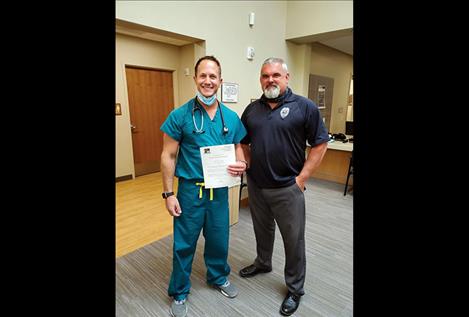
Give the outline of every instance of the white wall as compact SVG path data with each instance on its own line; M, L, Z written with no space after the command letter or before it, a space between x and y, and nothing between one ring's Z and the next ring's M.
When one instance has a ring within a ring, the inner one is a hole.
M349 55L323 45L314 43L311 46L311 58L310 73L313 74L329 77L334 79L334 84L330 132L337 133L345 133L345 122L347 111L347 103L351 77L353 73L353 58Z
M223 81L239 84L239 102L226 104L240 115L252 98L258 98L262 93L259 81L260 66L265 59L272 56L284 58L289 66L290 76L290 87L296 93L307 97L309 76L313 57L310 44L295 44L287 41L287 30L290 37L296 37L311 32L333 31L334 27L350 27L351 21L351 1L120 1L116 1L116 18L122 20L162 30L202 39L202 42L180 47L138 39L116 35L116 102L122 103L123 115L116 117L116 177L133 174L133 159L126 92L123 74L123 64L127 62L131 64L175 70L175 107L180 105L195 95L195 87L192 81L194 62L197 58L206 54L216 56L221 62ZM251 61L246 58L246 50L249 45L255 48L255 59ZM332 15L339 11L350 16L342 19L331 19ZM248 23L250 11L255 13L255 25L251 28ZM190 68L190 77L183 74L184 68ZM323 17L326 28L316 21ZM330 6L336 2L345 7ZM312 16L316 22L310 21Z
M205 40L206 55L213 55L220 60L222 69L222 77L225 82L239 83L239 102L228 105L240 115L251 98L257 98L262 94L259 81L259 74L261 63L267 58L273 56L286 57L287 50L285 41L286 1L154 1L117 1L116 6L116 18ZM253 61L246 59L246 50L249 45L255 48L255 56ZM248 23L249 12L255 12L255 25L251 28Z
M302 95L306 97L308 96L309 78L309 72L311 60L311 44L297 44L290 42L286 42L287 46L287 60L294 61L293 63L288 63L289 72L290 74L289 85L293 90L296 94Z
M332 32L339 30L349 29L353 29L353 1L288 1L287 12L286 39L297 38L317 34Z

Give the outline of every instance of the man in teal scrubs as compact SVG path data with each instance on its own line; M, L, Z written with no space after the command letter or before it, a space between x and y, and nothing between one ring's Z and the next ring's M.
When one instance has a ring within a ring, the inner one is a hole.
M200 147L227 144L235 144L236 162L228 166L228 172L233 176L239 176L248 168L240 143L241 139L246 135L246 131L237 114L216 99L216 93L222 81L220 62L214 56L204 56L198 60L195 66L194 80L198 90L197 96L178 108L172 111L161 127L164 134L164 142L161 163L164 191L163 196L166 200L166 208L173 218L174 232L173 255L173 269L167 294L173 298L170 311L172 316L182 317L187 315L187 297L191 288L190 275L198 238L202 229L205 240L204 258L207 269L206 278L208 284L213 286L228 298L234 298L238 292L234 285L229 282L230 267L227 262L229 239L229 222L228 187L205 189L200 151ZM177 197L173 192L173 176L178 177L178 186Z

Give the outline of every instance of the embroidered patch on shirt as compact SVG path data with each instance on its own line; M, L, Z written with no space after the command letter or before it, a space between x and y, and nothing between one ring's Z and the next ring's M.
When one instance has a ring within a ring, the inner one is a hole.
M285 107L281 109L280 114L281 118L283 119L288 116L290 109L287 107Z

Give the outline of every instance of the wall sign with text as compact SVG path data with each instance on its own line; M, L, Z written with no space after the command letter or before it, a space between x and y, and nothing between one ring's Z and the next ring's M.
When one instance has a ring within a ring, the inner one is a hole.
M326 87L325 85L319 85L318 88L318 108L321 109L325 109L326 107L325 99Z
M238 84L234 83L223 83L222 86L222 102L238 102L239 86Z

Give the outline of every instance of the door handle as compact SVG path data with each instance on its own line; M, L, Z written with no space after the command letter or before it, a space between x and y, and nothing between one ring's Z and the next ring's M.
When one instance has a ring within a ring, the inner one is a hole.
M135 125L131 124L130 126L133 133L135 131L137 127Z

